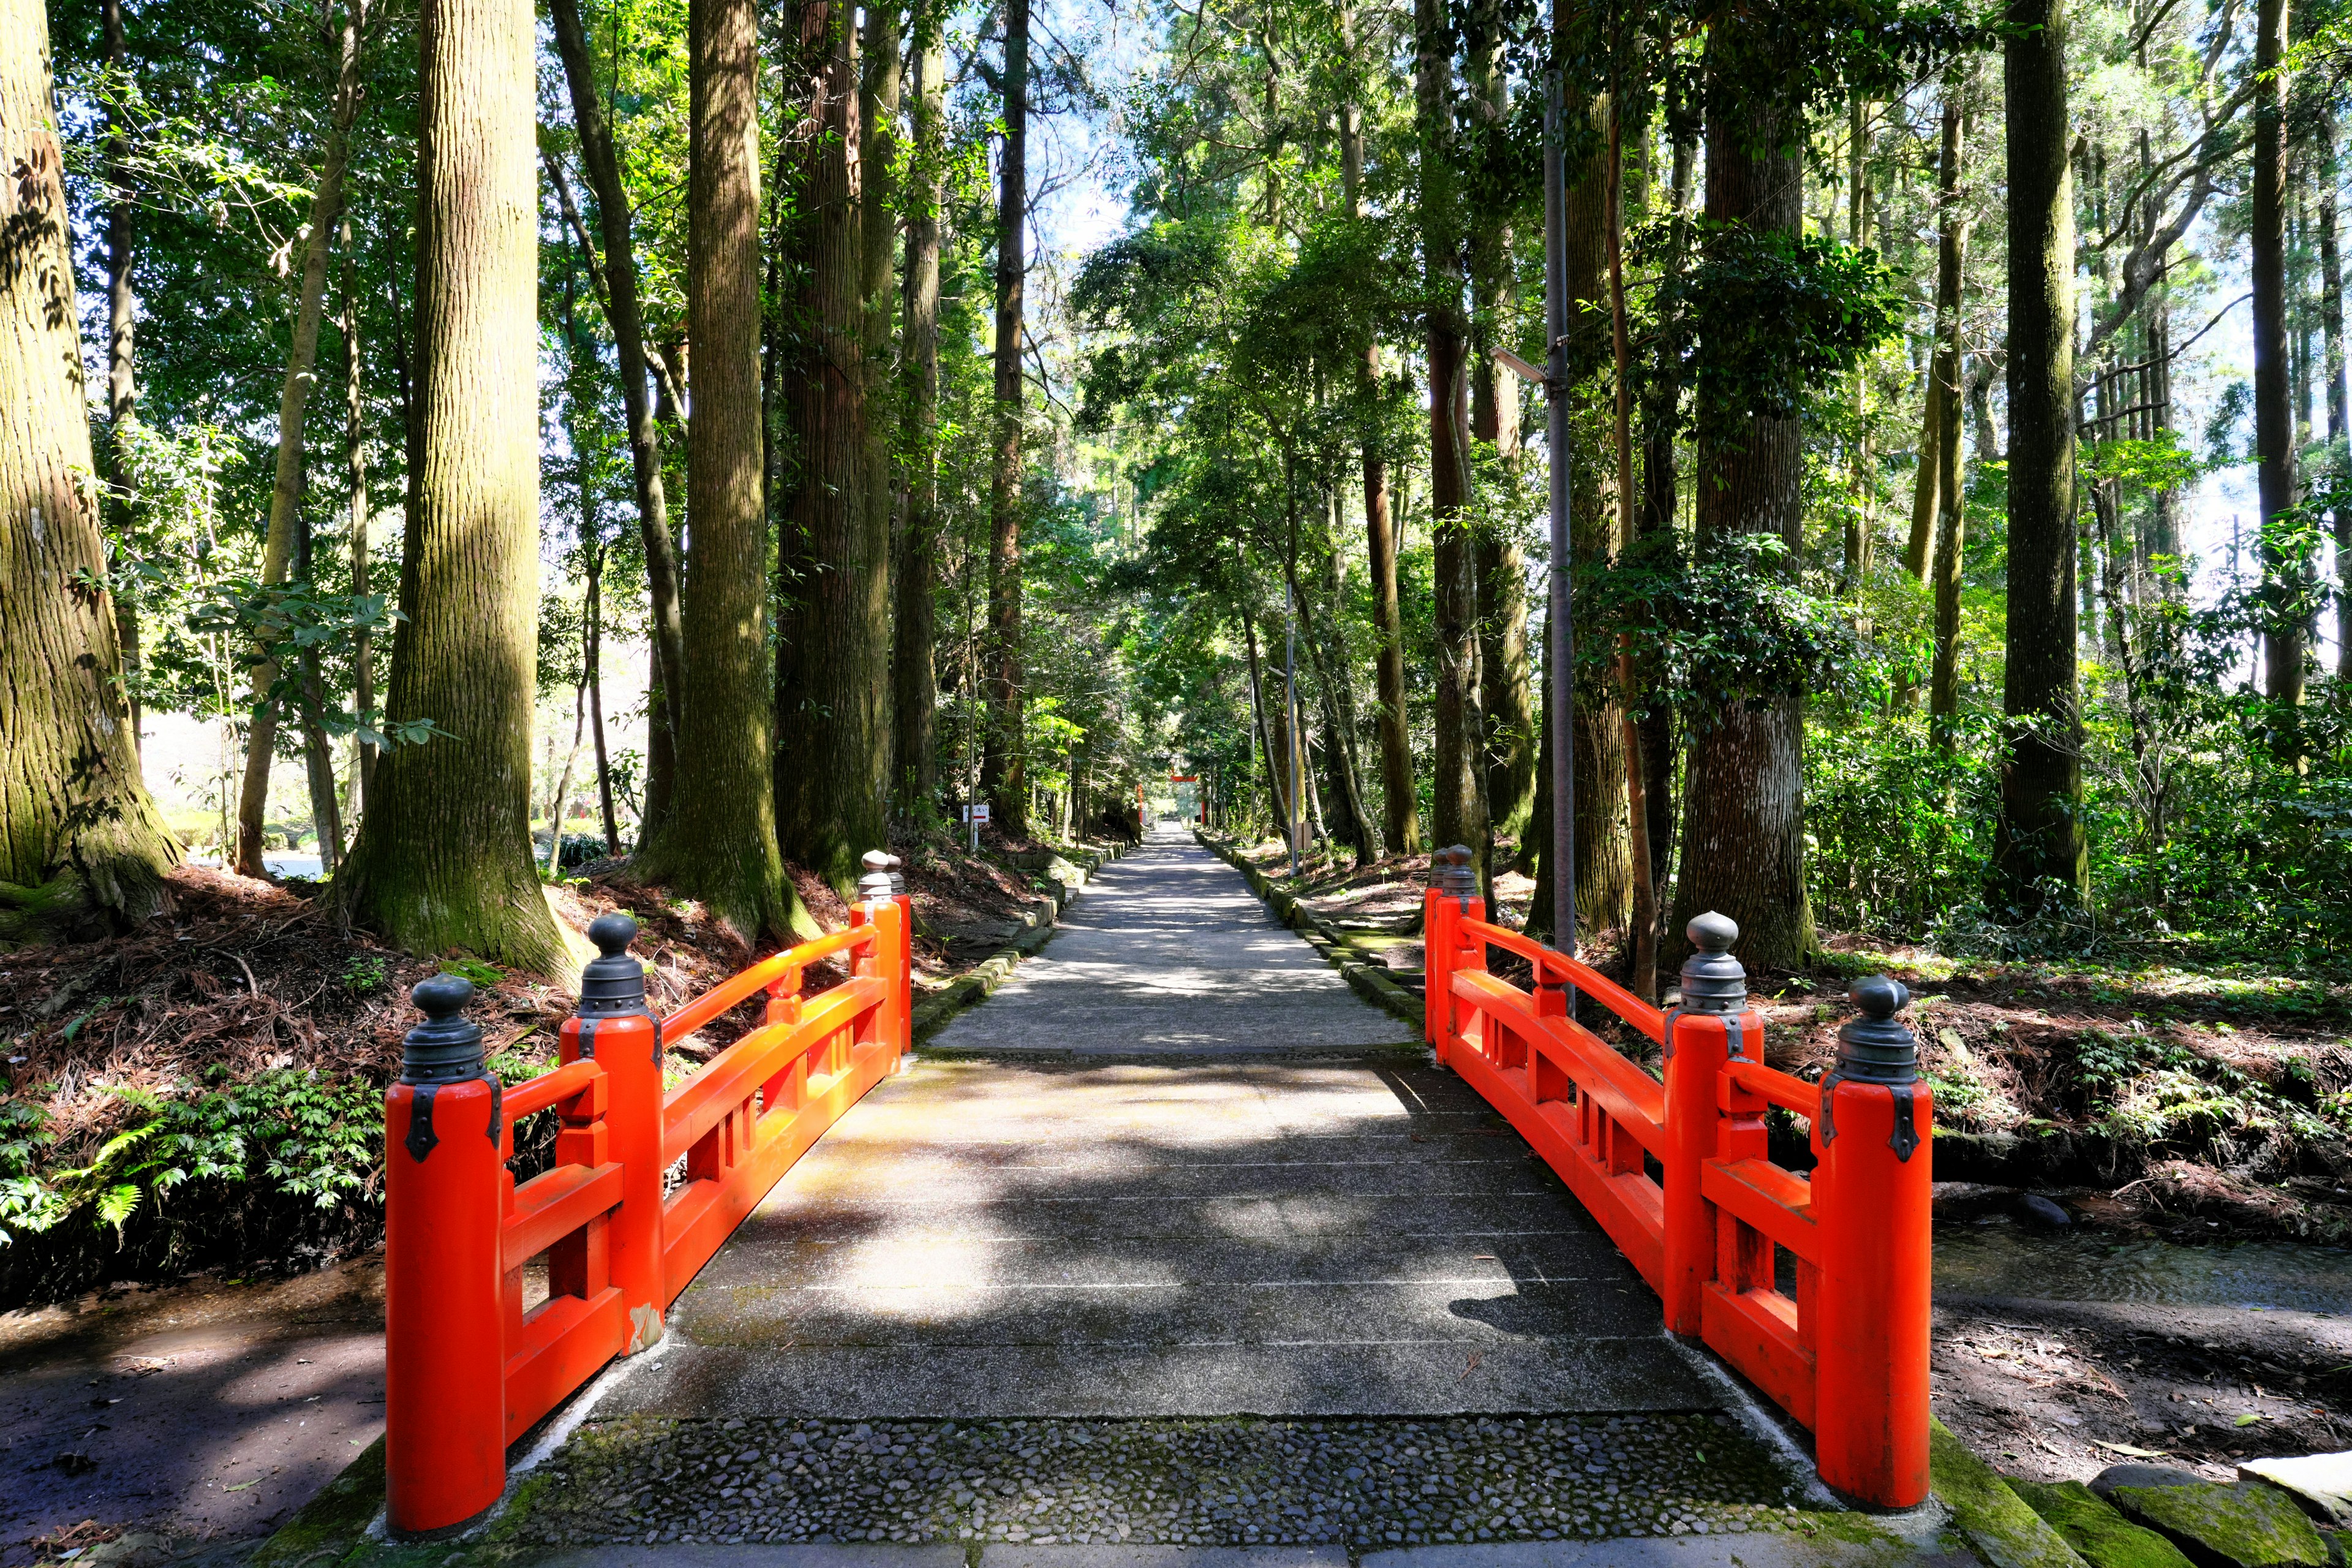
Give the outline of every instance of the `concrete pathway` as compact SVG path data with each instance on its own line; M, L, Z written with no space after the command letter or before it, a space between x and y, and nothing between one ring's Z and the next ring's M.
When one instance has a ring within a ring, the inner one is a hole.
M1520 1140L1459 1080L1433 1068L1343 1063L1064 1066L957 1061L928 1064L876 1089L802 1160L679 1300L670 1318L678 1343L616 1392L603 1409L685 1416L1372 1415L1706 1408L1715 1399L1661 1331L1655 1300L1599 1229Z
M1200 847L1187 831L1162 826L1133 853L1103 868L1063 917L1061 928L1041 953L1024 963L987 1003L963 1015L929 1039L930 1049L1119 1058L1312 1054L1413 1045L1419 1037L1412 1026L1357 997L1335 971L1269 914L1237 873Z

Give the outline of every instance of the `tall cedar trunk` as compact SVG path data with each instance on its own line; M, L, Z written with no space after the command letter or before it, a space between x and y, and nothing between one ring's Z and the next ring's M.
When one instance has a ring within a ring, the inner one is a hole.
M1254 616L1246 607L1243 613L1255 724L1265 769L1272 812L1277 822L1284 825L1286 838L1289 816L1282 769L1277 764L1278 747L1269 719L1270 703L1265 694Z
M1022 445L1024 411L1024 346L1030 0L1006 0L1002 109L1006 131L1002 153L997 257L989 609L996 663L988 681L988 715L982 783L998 825L1008 838L1026 837L1026 788L1024 753L1022 611L1020 535L1024 500Z
M362 0L346 0L335 98L305 240L292 339L281 389L274 481L260 578L265 586L284 583L292 562L305 475L304 418L312 384L323 305L330 239L340 220L351 131L362 96L359 40L363 16ZM273 648L256 645L252 711L239 804L236 869L252 878L265 875L262 856L267 799L276 740L277 707L269 693L279 677Z
M135 300L132 277L135 193L130 179L130 132L119 105L110 100L104 156L107 183L108 348L107 502L109 521L118 542L127 540L132 499L125 445L136 404L135 344ZM127 583L115 584L114 609L125 680L124 688L133 752L140 751L142 713L139 689L142 666L140 628L135 595ZM102 0L101 14L108 64L122 84L129 69L121 0Z
M1671 342L1664 342L1652 364L1643 395L1643 498L1636 526L1636 550L1643 561L1663 568L1673 565L1679 551L1675 528L1679 495L1676 454L1681 368ZM1638 722L1649 823L1653 888L1663 893L1674 868L1677 823L1674 790L1679 750L1673 704L1664 701L1652 704ZM1664 270L1667 294L1677 292L1690 240L1696 143L1685 139L1673 146L1670 182L1673 230ZM1636 676L1644 689L1663 689L1664 671L1653 649L1636 647Z
M688 194L688 333L693 351L687 503L692 530L680 595L684 677L674 755L681 805L650 833L637 860L639 874L703 901L714 918L747 941L806 927L779 849L765 615L766 525L760 393L759 153L757 9L751 0L692 0L688 14L691 131ZM845 68L854 71L854 47L844 44Z
M796 371L802 424L796 455L798 481L787 531L806 558L787 647L779 647L788 671L773 696L780 738L774 780L782 839L792 856L846 896L854 890L863 853L887 843L887 743L888 513L867 505L866 327L857 37L853 8L819 0L808 9L824 29L806 40L823 60L815 107L824 133L809 141L801 190L807 258L802 315L804 360Z
M1332 797L1334 835L1351 843L1358 867L1368 866L1379 858L1379 846L1361 791L1343 713L1339 689L1347 666L1339 652L1337 595L1332 595L1328 621L1306 592L1298 570L1299 528L1295 472L1288 487L1292 510L1289 549L1285 562L1286 578L1305 634L1304 641L1316 680L1325 738L1324 763ZM1317 552L1328 562L1333 557L1328 548L1319 548Z
M1332 721L1339 743L1350 805L1357 821L1356 839L1360 866L1381 858L1385 849L1378 824L1372 817L1360 752L1359 714L1353 672L1357 667L1349 643L1344 611L1345 595L1339 547L1342 520L1340 500L1336 491L1329 495L1328 531L1318 551L1323 565L1323 592L1329 613L1325 622L1326 658L1330 672Z
M1679 945L1688 921L1709 910L1729 915L1742 931L1738 950L1752 971L1799 967L1817 945L1803 872L1801 697L1777 693L1756 704L1735 700L1711 715L1693 740L1685 793L1682 860L1669 935ZM1719 553L1739 533L1778 535L1795 561L1802 547L1801 423L1719 407L1700 412L1696 538L1701 553ZM1803 127L1781 100L1721 91L1710 96L1707 132L1706 215L1714 223L1793 235L1801 222ZM1718 26L1709 42L1719 88L1744 64L1752 21Z
M98 520L79 480L95 468L82 377L59 138L53 115L47 23L43 0L0 0L0 167L14 171L0 190L0 945L49 936L88 936L148 918L168 904L163 874L179 854L144 786L119 684L121 664L110 595L74 587L79 574L103 580L104 562Z
M549 0L549 7L603 244L605 283L602 295L608 314L630 443L633 477L646 567L651 615L651 673L657 700L650 705L646 805L640 825L641 841L666 814L673 776L675 736L685 680L676 545L669 521L658 413L647 391L649 367L633 238L632 212L616 147L576 0Z
M1947 752L1953 749L1958 710L1958 649L1962 555L1966 531L1961 452L1961 290L1969 224L1959 198L1959 166L1967 129L1969 85L1963 67L1948 70L1942 111L1938 194L1937 339L1932 370L1947 416L1938 429L1937 529L1933 569L1934 622L1929 710L1936 744Z
M879 706L872 744L878 756L878 776L885 831L891 787L898 773L891 750L897 735L889 707L896 689L890 679L891 622L896 601L891 580L898 564L898 489L894 467L896 384L892 356L893 330L899 302L893 287L900 198L894 184L902 70L898 4L894 1L865 7L860 110L860 210L865 372L865 471L862 494L867 514L860 531L865 540L880 540L879 554L865 567L879 594L876 610L877 664L864 700ZM852 851L852 859L887 841L879 837Z
M1399 543L1385 456L1376 438L1366 438L1360 446L1369 570L1371 581L1377 647L1375 659L1386 844L1393 853L1410 856L1422 848L1406 707L1402 608L1397 570ZM1350 220L1363 221L1364 125L1362 107L1351 91L1339 111L1343 196ZM1380 376L1380 350L1376 341L1367 340L1358 374L1359 396L1372 399ZM1349 54L1351 71L1356 43L1352 7L1343 5L1339 12L1342 47Z
M902 817L938 807L939 776L934 724L938 690L934 666L936 557L940 529L938 500L939 299L943 217L944 73L943 19L937 0L925 0L914 12L912 49L911 156L903 302L899 396L905 468L906 513L893 576L897 600L896 635L893 646L894 784Z
M1579 693L1574 708L1576 912L1580 931L1624 929L1632 916L1633 878L1627 805L1622 696L1612 687ZM1566 169L1566 283L1570 330L1589 334L1571 357L1591 362L1605 352L1610 301L1606 273L1609 182L1606 152L1610 104L1605 95L1570 104L1570 129L1590 129L1589 153ZM1580 441L1570 453L1570 549L1578 562L1610 563L1617 553L1613 456L1604 444ZM1574 395L1589 398L1599 387L1594 383Z
M1436 648L1433 830L1440 845L1467 845L1482 888L1489 884L1487 824L1483 820L1477 774L1479 730L1475 683L1475 612L1472 546L1465 515L1469 439L1463 310L1464 279L1454 175L1452 57L1442 0L1414 0L1420 220L1424 274Z
M369 462L359 303L346 220L341 331L345 348L345 425L349 568L352 595L362 597L371 593L372 508L369 489ZM373 633L363 626L353 633L352 650L353 706L362 726L372 731L376 727ZM372 796L373 773L381 746L362 735L354 735L353 768L347 815L355 829Z
M600 542L587 553L584 609L586 663L589 704L594 750L600 812L608 858L621 855L621 837L612 780L602 699L601 668L603 646L602 580L607 548Z
M416 453L387 700L390 721L427 720L452 737L387 749L376 770L376 792L335 892L344 911L413 952L437 952L454 947L543 974L571 967L530 853L530 743L536 688L539 508L536 282L538 266L533 11L526 0L427 0L421 9L415 437Z
M1857 595L1867 581L1874 541L1876 487L1872 472L1871 444L1867 434L1861 434L1853 444L1849 474L1854 495L1844 523L1841 592L1848 595ZM1848 109L1848 245L1858 251L1867 244L1871 217L1871 189L1868 175L1872 101L1857 91L1850 95ZM1865 363L1854 369L1853 410L1858 430L1867 431L1869 410L1869 368Z
M2291 707L2303 701L2307 637L2303 607L2309 563L2303 551L2278 536L2284 518L2295 504L2294 416L2291 396L2285 234L2288 128L2285 116L2286 83L2283 67L2287 21L2286 0L2259 0L2253 112L2253 172L2250 234L2253 316L2255 429L2263 530L2264 693L2272 702ZM2293 724L2279 719L2273 743L2284 757L2300 754L2301 742Z
M1527 635L1526 558L1516 529L1497 520L1480 529L1475 548L1483 780L1489 829L1496 835L1523 834L1534 788L1536 727ZM1472 357L1472 426L1475 439L1492 446L1505 472L1516 470L1521 445L1518 382L1493 357L1496 348L1505 347L1518 295L1511 266L1510 226L1483 220L1468 223L1471 281L1475 308ZM1479 0L1469 58L1471 112L1486 128L1500 125L1510 110L1497 0Z
M1994 903L2024 915L2039 910L2051 890L2077 903L2088 897L2087 855L2081 818L2081 727L2078 703L2074 373L2074 239L2065 53L2070 27L2065 0L2011 0L2004 58L2009 205L2009 526L2001 801L1992 866Z
M2325 347L2328 443L2338 451L2347 434L2343 270L2339 246L2337 185L2340 173L2336 160L2333 112L2324 109L2318 119L2319 142L2315 153L2321 174L2318 221L2322 278L2321 311ZM2338 577L2336 602L2337 679L2352 681L2352 509L2338 504L2331 509L2330 519Z
M1612 561L1631 551L1634 538L1636 500L1632 428L1632 355L1624 274L1623 237L1625 208L1624 117L1618 94L1612 92L1608 129L1605 219L1612 328L1612 437L1616 509ZM1646 777L1638 726L1633 716L1640 692L1631 635L1620 633L1613 675L1627 821L1629 922L1633 990L1648 1000L1656 997L1657 892L1653 878ZM1636 136L1646 142L1645 127L1636 126Z
M298 715L304 750L305 770L315 836L324 877L332 878L339 865L343 847L342 829L336 792L331 747L324 723L325 692L319 650L314 647L302 649L298 657L299 696ZM294 571L297 581L314 582L313 534L308 513L298 511L298 544Z

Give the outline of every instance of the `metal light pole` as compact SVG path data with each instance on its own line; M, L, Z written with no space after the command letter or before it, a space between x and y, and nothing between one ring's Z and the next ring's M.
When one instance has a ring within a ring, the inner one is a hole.
M1547 657L1550 678L1549 722L1553 744L1551 784L1554 792L1550 858L1553 872L1555 942L1559 951L1572 956L1577 952L1574 743L1573 629L1569 584L1570 545L1569 416L1565 342L1568 330L1565 188L1562 139L1563 85L1557 68L1547 79L1544 164L1546 247L1546 317L1548 342L1544 381L1547 401L1547 449L1549 488L1549 629ZM1576 991L1569 987L1569 1008L1573 1016Z

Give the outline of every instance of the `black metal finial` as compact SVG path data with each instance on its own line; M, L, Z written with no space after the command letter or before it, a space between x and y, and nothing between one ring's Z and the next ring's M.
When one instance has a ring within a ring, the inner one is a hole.
M1844 1024L1839 1031L1840 1049L1837 1071L1844 1078L1857 1081L1887 1084L1908 1084L1917 1080L1916 1042L1910 1029L1895 1016L1909 1002L1909 993L1903 984L1883 975L1868 975L1853 983L1848 998L1864 1015Z
M483 1063L481 1029L462 1016L474 993L474 984L461 975L440 973L413 988L412 1002L426 1015L426 1021L412 1028L404 1038L402 1082L413 1085L441 1084L461 1081L479 1076Z
M583 967L577 1012L583 1019L646 1013L643 964L627 952L640 929L636 921L626 913L615 911L600 917L590 926L588 934L603 955Z
M1432 886L1441 892L1465 900L1476 895L1478 890L1470 850L1466 845L1457 845L1436 850L1432 858Z
M1738 1014L1744 1010L1748 1000L1745 967L1729 951L1740 933L1735 921L1718 912L1709 911L1694 918L1686 927L1686 934L1696 950L1681 968L1682 1008L1687 1012L1711 1014Z

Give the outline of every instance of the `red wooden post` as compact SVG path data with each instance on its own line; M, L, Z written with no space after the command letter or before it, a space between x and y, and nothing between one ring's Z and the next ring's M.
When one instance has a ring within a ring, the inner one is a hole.
M624 1353L635 1354L660 1341L667 1301L663 1229L663 1056L658 1025L646 1005L643 963L627 951L639 928L632 917L615 911L593 922L588 933L603 953L583 969L577 1016L564 1024L558 1038L562 1060L596 1059L607 1073L609 1100L606 1116L608 1159L622 1165L622 1203L608 1217L611 1283L621 1291L630 1330Z
M470 1520L498 1502L505 1483L503 1294L504 1167L500 1155L499 1085L485 1072L479 1028L461 1016L474 986L462 977L444 974L421 983L411 995L428 1018L405 1037L402 1076L386 1094L386 1475L389 1523L401 1533L435 1531Z
M1704 1290L1715 1271L1716 1233L1712 1207L1701 1194L1700 1167L1718 1152L1717 1082L1724 1064L1733 1054L1761 1061L1763 1037L1760 1016L1748 1007L1745 967L1728 952L1739 933L1735 921L1713 911L1692 920L1685 931L1696 950L1682 967L1682 1004L1668 1014L1664 1048L1664 1265L1660 1291L1665 1324L1673 1332L1701 1333Z
M1822 1107L1812 1133L1821 1160L1813 1174L1814 1205L1822 1232L1823 1260L1819 1302L1816 1450L1821 1478L1831 1487L1880 1507L1909 1507L1925 1500L1928 1490L1928 1389L1931 1232L1931 1096L1917 1078L1916 1043L1895 1016L1909 998L1901 984L1874 975L1855 983L1849 995L1865 1015L1842 1027L1838 1065L1822 1082Z
M1424 897L1424 1034L1433 1046L1438 1065L1447 1065L1450 1049L1462 1038L1461 1009L1451 991L1450 978L1455 971L1485 969L1484 943L1464 931L1465 920L1484 920L1485 912L1466 846L1455 846L1434 852L1432 862L1432 883Z

